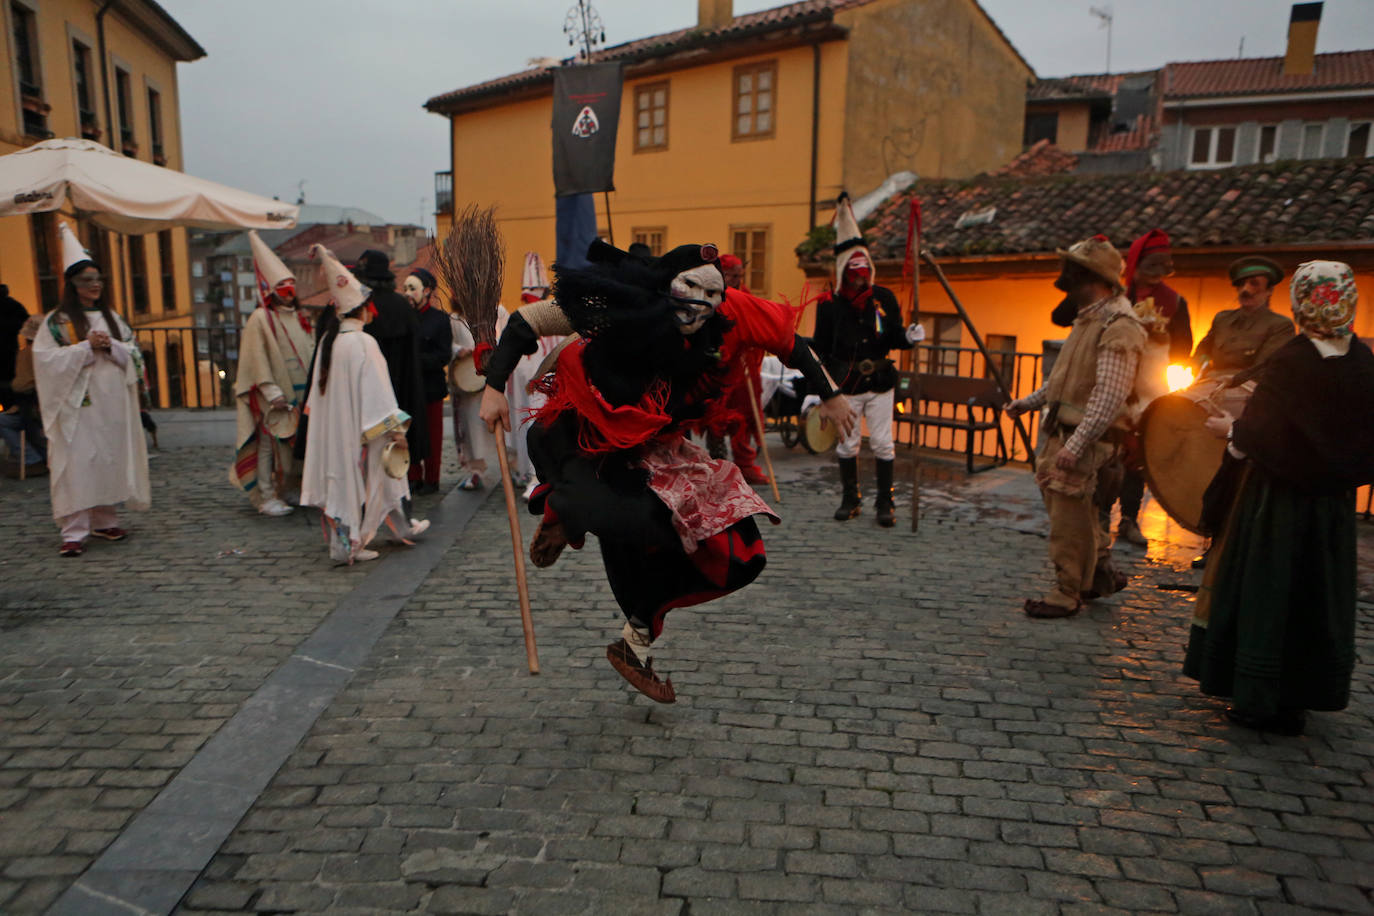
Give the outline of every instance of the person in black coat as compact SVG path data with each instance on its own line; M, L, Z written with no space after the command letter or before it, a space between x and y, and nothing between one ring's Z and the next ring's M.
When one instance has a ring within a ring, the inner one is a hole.
M443 403L447 394L447 367L450 362L453 336L449 314L441 307L437 292L437 280L429 270L418 268L410 273L404 284L404 295L414 308L419 322L419 350L422 387L426 403L425 419L429 429L429 450L422 455L413 455L409 476L413 493L420 495L438 492L443 446Z
M387 363L398 407L412 418L406 436L411 456L428 456L431 436L421 371L420 346L420 324L416 312L396 289L388 256L381 251L367 250L362 253L352 271L364 285L371 289L371 302L376 315L363 329L376 339Z

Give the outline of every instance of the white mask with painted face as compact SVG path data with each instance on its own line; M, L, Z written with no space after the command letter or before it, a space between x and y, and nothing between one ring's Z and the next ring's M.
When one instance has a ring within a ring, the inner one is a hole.
M404 282L403 288L405 297L415 306L422 305L427 297L426 291L420 280L414 276L408 276Z
M682 272L673 278L670 287L670 295L674 301L675 317L682 334L689 335L699 330L721 304L724 294L724 281L721 272L712 264L705 264Z

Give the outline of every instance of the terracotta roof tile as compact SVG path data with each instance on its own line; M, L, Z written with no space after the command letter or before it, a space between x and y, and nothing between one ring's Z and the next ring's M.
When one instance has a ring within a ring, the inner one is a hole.
M1019 177L1029 177L1053 175L1072 171L1078 164L1077 157L1047 140L1042 139L993 174L998 176Z
M703 30L693 26L616 45L593 52L591 60L595 62L621 61L629 63L699 46L706 46L758 32L816 21L830 20L837 11L867 4L875 0L801 0L762 11L736 16L730 23L720 28ZM523 86L551 80L555 67L538 67L472 85L432 97L423 106L432 111L441 111L455 103L491 94L498 94Z
M1012 178L988 175L968 183L924 180L891 200L875 214L866 233L874 256L880 260L902 258L910 196L915 192L922 204L926 246L934 253L944 255L1047 253L1096 233L1104 233L1123 250L1135 238L1154 227L1168 231L1176 248L1229 245L1365 242L1374 236L1374 159L1339 159L1285 162L1220 170ZM960 215L996 207L995 218L984 224L955 228Z
M1283 75L1283 57L1277 57L1170 63L1165 66L1163 84L1165 97L1170 98L1365 88L1374 88L1374 49L1316 55L1313 73L1305 75Z
M1091 147L1090 152L1117 152L1143 150L1152 148L1157 138L1159 130L1157 120L1151 115L1142 114L1137 116L1135 122L1129 129L1105 134Z
M1135 75L1146 75L1152 71L1144 71L1138 74L1097 74L1079 75L1056 78L1043 78L1036 81L1027 91L1027 100L1032 102L1100 98L1109 98L1115 95L1120 81L1124 78Z

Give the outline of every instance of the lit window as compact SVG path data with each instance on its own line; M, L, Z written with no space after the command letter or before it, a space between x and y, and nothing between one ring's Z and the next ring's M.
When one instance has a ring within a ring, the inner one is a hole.
M641 151L666 149L668 145L668 128L667 124L669 85L666 81L636 87L635 94L636 127L635 134L635 151Z
M734 69L733 128L733 139L750 139L772 137L775 131L776 114L775 110L777 66L775 60L764 63L744 65Z

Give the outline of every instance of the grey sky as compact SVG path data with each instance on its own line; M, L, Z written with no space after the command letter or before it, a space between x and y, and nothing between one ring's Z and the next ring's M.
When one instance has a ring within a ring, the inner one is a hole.
M561 29L571 0L163 0L162 4L206 49L209 57L180 68L181 107L187 172L292 201L303 179L308 202L359 206L396 221L432 223L433 172L448 168L447 121L421 109L432 95L524 68L528 57L564 57L570 50ZM1150 69L1168 61L1235 57L1242 36L1246 57L1283 53L1290 0L982 0L984 7L1041 77L1104 71L1107 33L1087 11L1091 5L1114 7L1112 70ZM696 17L695 0L594 0L612 44L690 25ZM1319 35L1319 52L1374 48L1374 0L1327 0ZM736 13L779 6L774 0L735 0ZM509 142L547 142L543 136Z

